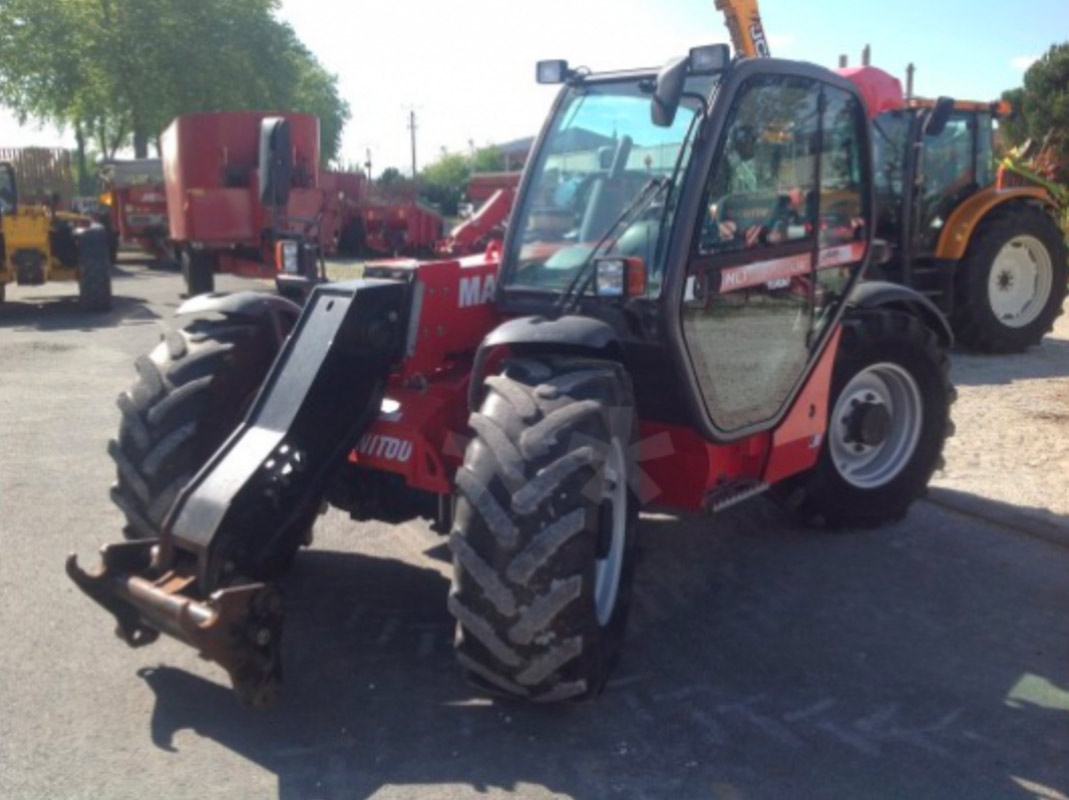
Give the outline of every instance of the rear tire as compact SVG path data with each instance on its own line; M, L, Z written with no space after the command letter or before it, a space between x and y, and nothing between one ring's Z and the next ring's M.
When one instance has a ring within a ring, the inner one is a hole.
M948 380L949 361L934 332L910 314L876 309L846 319L832 377L828 426L816 466L773 487L772 493L801 523L813 526L867 528L902 519L917 498L923 495L934 471L941 466L944 441L953 432L948 410L956 395Z
M354 217L345 227L340 234L337 248L339 256L356 258L363 252L365 245L365 233L362 217Z
M122 417L118 435L107 448L117 467L117 478L110 495L127 518L124 533L127 539L157 538L163 521L178 493L241 421L281 346L269 324L245 318L230 317L222 319L195 318L182 329L168 332L153 351L136 362L139 379L116 400ZM293 557L290 552L279 566L283 569Z
M545 702L584 698L599 693L620 653L629 606L634 564L634 530L638 507L627 480L635 475L633 461L637 425L629 375L615 362L572 358L546 358L509 361L503 374L487 378L487 397L470 421L476 435L457 474L458 500L452 537L455 577L448 608L457 619L456 654L468 678L482 688L509 696Z
M1061 313L1067 290L1069 254L1061 231L1049 215L1031 206L1015 205L995 211L983 221L973 236L968 249L955 274L953 327L957 338L964 346L981 352L996 353L1019 352L1039 343Z
M188 247L183 249L180 256L183 279L185 284L187 297L214 292L215 288L215 255L209 251L197 250Z
M107 259L99 255L90 255L81 259L79 267L79 300L82 307L86 310L94 312L104 312L110 310L112 306L112 291L111 266Z

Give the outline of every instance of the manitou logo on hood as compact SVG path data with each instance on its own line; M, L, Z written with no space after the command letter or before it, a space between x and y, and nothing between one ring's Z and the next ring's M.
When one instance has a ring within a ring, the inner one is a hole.
M496 276L492 274L487 274L461 278L459 286L458 304L460 308L488 304L493 300L496 286Z
M412 442L395 437L369 433L362 436L356 448L359 454L370 457L405 463L410 459L413 448Z

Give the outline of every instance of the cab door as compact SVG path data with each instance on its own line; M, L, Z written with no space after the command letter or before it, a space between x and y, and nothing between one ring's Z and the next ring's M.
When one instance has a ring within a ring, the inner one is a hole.
M866 254L871 201L866 117L856 96L845 87L826 83L815 69L813 75L764 73L745 78L734 94L717 142L713 143L688 260L681 313L683 341L704 406L718 439L730 440L773 426L785 412L820 350Z

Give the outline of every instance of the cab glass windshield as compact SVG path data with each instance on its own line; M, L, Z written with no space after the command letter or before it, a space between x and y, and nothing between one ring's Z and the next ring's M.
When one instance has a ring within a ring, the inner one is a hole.
M645 263L651 293L658 291L664 256L660 233L670 227L677 186L690 158L693 135L703 105L696 97L709 98L714 78L694 76L687 79L686 91L671 127L658 127L651 122L651 92L636 78L568 87L531 167L531 179L513 221L514 230L506 260L506 287L536 291L563 292L584 263L596 254L638 257Z

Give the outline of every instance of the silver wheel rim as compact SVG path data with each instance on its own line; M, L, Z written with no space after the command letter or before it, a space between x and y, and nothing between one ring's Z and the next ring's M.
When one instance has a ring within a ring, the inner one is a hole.
M1011 328L1023 327L1035 321L1042 312L1050 295L1053 282L1052 258L1043 243L1033 236L1021 235L1013 238L1002 247L993 262L988 281L988 294L991 310L1000 323Z
M596 613L599 625L604 626L608 624L615 609L620 581L625 546L627 518L627 479L624 454L620 442L614 439L608 450L605 466L601 508L606 502L612 504L611 539L607 555L595 561L595 582L594 593Z
M866 368L853 377L836 400L829 428L830 453L838 473L848 483L863 490L884 486L900 474L912 457L919 441L923 418L923 408L920 390L912 376L898 364L880 363ZM851 437L848 421L857 406L864 403L884 406L890 417L890 425L886 436L880 443L873 445L862 444Z

